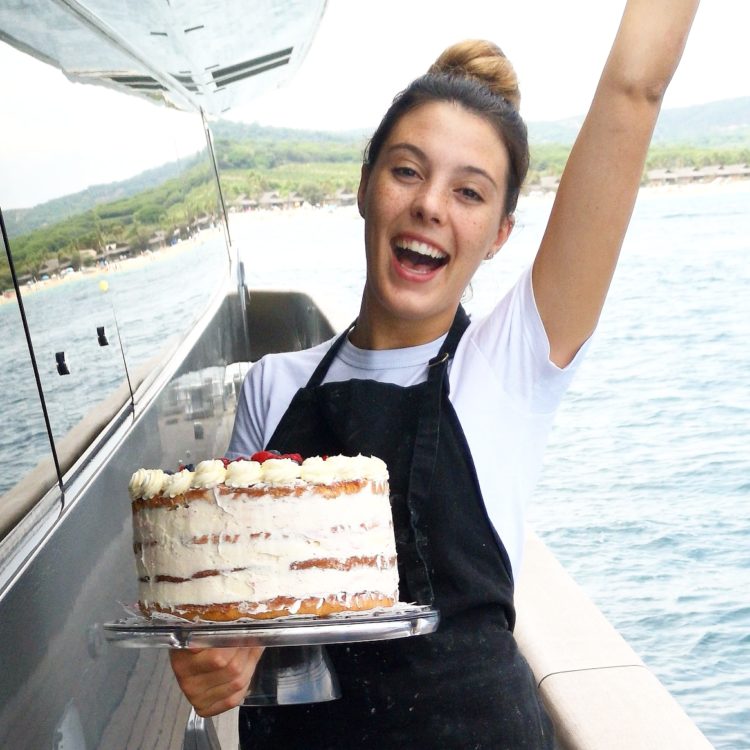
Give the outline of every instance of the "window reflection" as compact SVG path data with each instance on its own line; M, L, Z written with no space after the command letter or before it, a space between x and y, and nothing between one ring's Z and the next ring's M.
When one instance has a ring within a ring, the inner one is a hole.
M61 453L70 458L63 472L83 449L91 434L81 429L82 420L105 420L129 400L129 379L134 387L185 333L205 308L227 271L226 240L201 117L172 111L115 92L72 84L55 70L0 44L0 57L25 73L23 87L12 83L2 94L2 111L12 140L4 142L0 163L10 178L0 185L0 197L55 443L65 444ZM7 260L0 258L0 324L4 333L0 345L4 365L0 370L0 406L5 422L0 441L0 513L4 494L50 452ZM40 102L52 105L46 117L39 117ZM59 374L58 364L63 358L68 374Z

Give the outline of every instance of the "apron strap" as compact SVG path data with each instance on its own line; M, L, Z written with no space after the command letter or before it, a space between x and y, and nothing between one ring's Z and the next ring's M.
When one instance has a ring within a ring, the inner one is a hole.
M309 380L306 387L316 387L320 386L333 360L346 339L356 325L356 319L333 343L320 362L314 371Z
M461 305L459 305L451 327L441 348L437 355L428 363L428 381L441 380L445 381L446 394L449 388L447 379L444 379L444 374L447 368L448 361L454 357L459 342L470 322L470 318Z
M433 570L427 535L421 530L423 526L420 520L425 514L432 497L431 489L436 464L444 399L448 398L449 388L447 374L448 364L455 354L458 344L470 321L463 307L459 306L448 334L440 351L428 364L428 386L424 393L424 399L419 414L409 485L408 503L417 550L423 564L414 572L414 578L409 582L413 593L420 604L433 604L434 593L431 581Z

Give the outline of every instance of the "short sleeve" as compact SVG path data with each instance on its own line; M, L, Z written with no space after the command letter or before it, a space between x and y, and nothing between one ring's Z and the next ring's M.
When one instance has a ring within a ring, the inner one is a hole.
M588 347L588 341L580 348L572 362L562 369L551 361L549 341L535 302L532 285L530 266L524 272L513 287L486 318L479 321L468 330L469 340L467 344L477 348L486 360L497 379L498 384L513 401L523 404L525 409L533 413L547 413L555 410L568 387Z

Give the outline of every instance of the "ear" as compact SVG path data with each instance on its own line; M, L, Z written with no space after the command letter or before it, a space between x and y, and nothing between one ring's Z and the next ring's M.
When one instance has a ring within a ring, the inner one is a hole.
M364 217L365 214L364 209L366 193L370 174L369 166L362 164L361 171L360 182L357 194L357 203L360 216Z
M509 238L515 224L515 219L513 215L506 215L501 219L497 234L492 245L491 254L493 257L502 248Z

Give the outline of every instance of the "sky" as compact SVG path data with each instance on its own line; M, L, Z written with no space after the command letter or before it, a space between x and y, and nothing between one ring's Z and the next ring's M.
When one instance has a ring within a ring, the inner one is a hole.
M489 38L501 46L516 68L522 91L522 113L528 121L551 120L585 114L623 9L624 0L377 0L330 0L309 53L293 81L228 114L229 118L271 125L329 130L374 129L394 94L427 68L443 48L462 38ZM0 108L0 208L25 207L102 182L127 178L143 170L197 151L204 143L194 118L98 87L78 85L59 86L63 74L0 43L0 71L3 81ZM665 109L750 95L750 45L746 42L750 20L750 0L703 0L684 57L664 101Z

